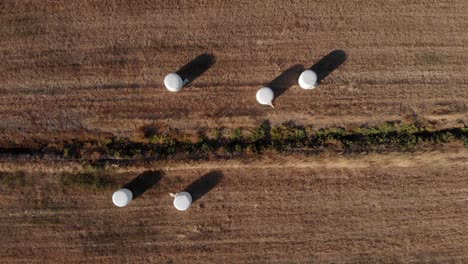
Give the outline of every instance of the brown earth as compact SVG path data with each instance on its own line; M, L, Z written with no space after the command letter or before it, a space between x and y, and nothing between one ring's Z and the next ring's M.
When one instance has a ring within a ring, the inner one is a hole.
M84 185L64 186L61 181L63 173L79 173L88 170L78 163L32 162L22 168L21 181L11 182L1 181L0 256L3 262L76 262L86 259L91 262L170 263L280 263L303 262L405 263L414 262L462 263L467 261L466 246L468 242L468 178L467 149L462 148L457 150L362 155L351 157L342 156L332 160L327 157L273 157L253 162L230 161L213 163L169 164L155 163L142 166L108 168L114 181L105 189L93 189ZM139 175L150 170L162 170L165 174L159 182L124 208L116 208L109 199L115 189ZM178 212L172 206L168 192L181 190L202 176L210 173L222 175L220 181L185 212ZM0 167L4 174L18 169L18 163L4 161Z
M274 124L291 120L316 127L370 125L388 121L428 121L438 127L468 126L468 2L463 0L437 1L246 1L168 1L68 1L2 0L0 4L0 146L30 146L34 141L119 136L139 139L142 135L141 128L149 124L167 125L188 133L215 127L254 127L267 118ZM354 155L262 157L254 161L231 160L208 163L152 162L103 170L86 167L81 161L19 160L0 158L0 262L79 262L88 259L94 262L221 263L359 262L364 263L426 262L467 263L468 227L468 154L465 146L456 145L427 152ZM347 53L347 60L327 77L314 91L302 91L296 83L275 100L275 110L255 103L255 91L296 65L294 74L287 75L293 80L300 64L307 69L336 49ZM180 213L173 209L167 191L179 191L201 176L216 170L225 175L217 186L197 201L188 212ZM166 92L162 79L202 53L214 54L217 63L177 94ZM112 206L110 197L115 189L147 170L162 170L165 174L160 182L122 209ZM64 186L63 173L75 175L88 170L110 175L110 184L104 188L92 189L80 185Z
M468 85L468 15L468 3L462 0L429 2L425 1L328 1L324 3L305 3L301 1L205 1L201 3L190 1L106 1L21 1L7 1L1 2L0 53L0 128L2 142L26 143L32 138L77 137L95 137L102 135L134 136L142 126L158 121L186 130L196 130L202 127L253 127L266 118L275 123L293 120L300 124L313 124L317 126L348 125L407 119L415 116L438 121L441 126L459 126L463 122L467 123ZM294 65L300 64L308 68L332 51L344 50L348 56L346 62L324 79L322 85L312 91L303 91L296 84L275 100L276 110L258 105L255 100L255 91ZM167 92L163 86L163 78L167 73L175 71L197 56L207 52L213 54L217 61L209 70L177 94Z

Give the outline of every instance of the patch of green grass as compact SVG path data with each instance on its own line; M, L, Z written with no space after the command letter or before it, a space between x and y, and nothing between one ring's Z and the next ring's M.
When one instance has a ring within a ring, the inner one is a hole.
M149 138L149 142L155 144L172 144L176 141L175 140L167 135L163 134L162 135L156 134Z
M270 136L270 132L271 128L269 121L263 121L261 125L252 131L251 135L251 139L253 142L266 141L268 140Z
M218 141L222 139L223 136L222 129L218 128L214 128L216 129L213 129L213 135L214 139Z
M243 133L241 128L238 128L234 130L233 131L231 135L231 140L237 141L241 141L243 138Z
M305 146L307 139L307 133L304 127L297 126L292 122L287 122L277 126L273 127L271 130L271 138L273 147L277 149L281 149L287 147L301 147Z

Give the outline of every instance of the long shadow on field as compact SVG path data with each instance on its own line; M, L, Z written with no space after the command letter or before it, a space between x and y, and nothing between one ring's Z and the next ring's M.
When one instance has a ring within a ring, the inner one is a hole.
M182 79L187 81L186 85L189 84L204 73L207 70L216 62L216 59L214 55L207 53L205 53L198 56L178 70L176 73L180 75Z
M345 51L341 50L334 50L324 57L319 61L313 65L313 66L309 69L314 71L317 75L317 84L320 84L322 80L332 73L332 72L345 62L347 58L347 55Z
M132 192L133 196L133 198L136 198L142 194L150 188L156 184L162 179L163 175L161 171L145 171L132 180L126 184L125 184L123 188L127 188L128 189Z
M280 96L287 90L292 86L298 82L298 78L299 76L304 70L305 69L303 65L298 64L291 67L278 76L273 80L267 84L267 87L270 87L274 92L275 98Z
M183 190L190 193L192 197L192 202L194 202L202 197L211 190L217 185L218 185L221 180L224 176L222 172L216 170L208 173L204 175L192 183L187 187Z

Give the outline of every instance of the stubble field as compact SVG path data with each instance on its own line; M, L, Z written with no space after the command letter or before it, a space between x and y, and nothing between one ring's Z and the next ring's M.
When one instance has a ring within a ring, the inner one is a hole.
M104 141L114 137L145 143L142 129L147 126L168 127L192 135L222 127L228 134L239 127L249 131L268 119L273 126L293 120L295 124L317 128L376 126L388 121L404 124L418 123L436 129L466 128L468 124L468 1L330 1L322 2L286 1L6 1L0 3L0 262L79 262L87 259L95 262L214 263L268 263L325 262L331 263L418 262L463 263L467 261L468 229L468 154L465 142L453 141L397 152L341 154L333 151L317 154L262 152L256 156L201 160L132 159L128 164L116 156L98 165L86 159L40 155L40 146L65 141ZM206 52L214 57L214 64L179 93L168 93L163 86L163 78ZM138 176L159 174L155 184L125 208L113 207L110 197L113 191ZM175 210L167 193L182 190L201 177L214 177L218 180L184 214ZM311 91L302 90L294 81L301 70L321 62L320 68L326 76L318 87ZM277 96L274 109L256 104L255 93L259 87L273 83Z

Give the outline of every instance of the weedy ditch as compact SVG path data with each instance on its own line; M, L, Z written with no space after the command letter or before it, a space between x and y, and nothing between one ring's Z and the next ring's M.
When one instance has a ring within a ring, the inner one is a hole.
M364 126L348 129L341 127L336 127L316 129L312 126L304 126L296 125L293 121L273 126L266 120L254 129L239 128L228 131L222 128L217 128L212 131L200 133L195 137L165 130L170 132L160 132L155 129L148 133L144 133L144 141L134 141L130 139L113 137L103 141L80 141L54 142L35 149L21 148L0 149L0 154L7 155L27 155L32 156L43 155L56 156L67 159L134 159L149 160L170 158L203 159L213 157L222 157L227 158L246 155L260 155L266 151L289 152L320 152L329 149L339 150L346 153L384 150L405 151L421 144L429 144L434 145L458 141L462 141L468 145L468 128L453 128L436 130L429 126L424 126L416 124L403 124L396 122L387 122L377 126ZM90 179L83 176L83 183ZM100 185L97 181L95 185Z

